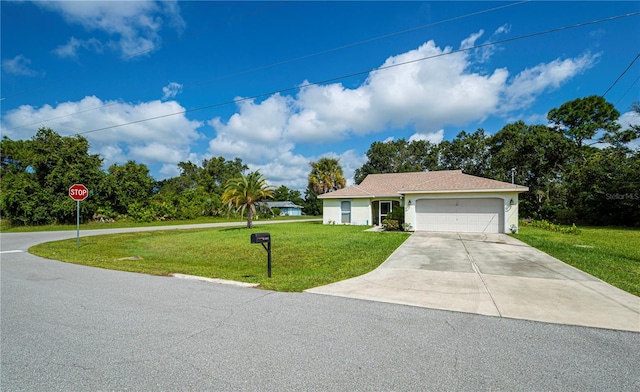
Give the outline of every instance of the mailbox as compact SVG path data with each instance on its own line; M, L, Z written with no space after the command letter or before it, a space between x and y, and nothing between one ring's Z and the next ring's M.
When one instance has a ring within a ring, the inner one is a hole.
M254 233L252 234L251 235L251 243L268 243L271 241L270 238L270 233Z
M252 244L257 243L261 244L267 252L267 269L268 277L271 278L271 264L272 260L271 251L271 242L270 233L253 233L250 238Z

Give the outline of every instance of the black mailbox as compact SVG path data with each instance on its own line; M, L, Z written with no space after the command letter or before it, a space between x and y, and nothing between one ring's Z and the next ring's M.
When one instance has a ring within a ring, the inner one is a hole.
M268 243L271 241L270 238L270 233L254 233L252 234L251 235L251 243Z
M252 244L257 243L261 244L267 252L267 269L268 277L271 278L271 263L272 259L271 254L271 242L270 233L253 233L250 238Z

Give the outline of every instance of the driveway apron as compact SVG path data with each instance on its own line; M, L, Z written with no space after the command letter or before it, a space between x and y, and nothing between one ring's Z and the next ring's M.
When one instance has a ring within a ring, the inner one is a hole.
M491 316L640 332L640 298L610 285L560 261L505 234L458 233L415 232L377 269L359 277L307 290L312 293L386 302Z

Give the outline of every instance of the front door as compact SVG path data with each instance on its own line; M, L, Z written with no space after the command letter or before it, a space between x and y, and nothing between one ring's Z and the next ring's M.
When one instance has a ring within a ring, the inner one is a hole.
M380 201L379 217L379 221L381 225L385 218L386 219L387 214L392 211L392 202L390 201Z

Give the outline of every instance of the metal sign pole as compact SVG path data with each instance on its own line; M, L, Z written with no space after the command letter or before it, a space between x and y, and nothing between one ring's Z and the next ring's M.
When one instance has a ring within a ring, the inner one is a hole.
M76 247L79 248L80 246L79 226L80 224L80 202L81 201L77 200L77 236Z

